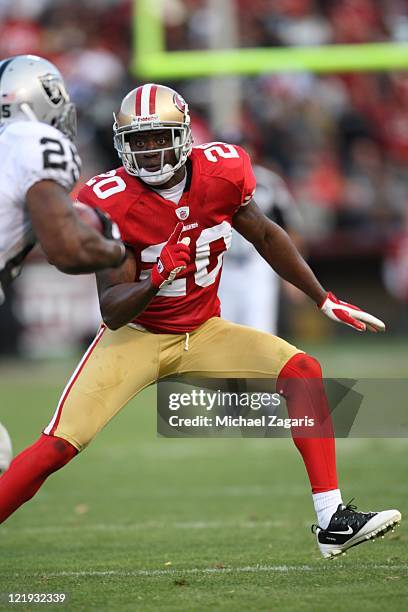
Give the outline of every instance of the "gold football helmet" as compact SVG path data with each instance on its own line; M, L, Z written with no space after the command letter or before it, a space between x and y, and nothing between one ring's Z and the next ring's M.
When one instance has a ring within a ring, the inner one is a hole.
M190 118L188 106L184 99L174 90L165 86L153 84L146 84L135 89L128 93L122 101L119 113L114 115L114 145L126 171L131 175L136 176L151 185L159 185L167 182L181 166L185 164L192 148L192 135L190 125ZM132 150L130 140L130 135L143 131L160 130L164 129L171 130L172 146L154 150L161 153L161 168L153 172L140 166L137 157L148 151ZM174 151L177 162L174 166L165 162L165 151Z

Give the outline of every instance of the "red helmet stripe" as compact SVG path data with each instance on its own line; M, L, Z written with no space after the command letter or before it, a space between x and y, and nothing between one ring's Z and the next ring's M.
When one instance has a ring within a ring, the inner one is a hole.
M141 114L141 104L143 87L139 87L136 91L135 108L135 114L136 116L140 116Z
M155 114L156 108L156 99L157 87L158 86L154 85L151 87L149 101L149 114L151 115Z

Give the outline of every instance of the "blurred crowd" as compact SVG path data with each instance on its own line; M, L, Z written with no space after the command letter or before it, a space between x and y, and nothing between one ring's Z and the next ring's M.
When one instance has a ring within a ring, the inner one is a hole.
M274 168L286 178L305 216L305 230L309 239L318 243L344 229L371 234L373 248L378 248L380 235L384 247L389 234L401 226L408 200L407 164L408 160L408 74L404 72L319 76L308 73L298 74L262 75L244 80L241 121L233 135L214 133L209 120L205 81L174 83L191 102L195 117L196 140L227 138L250 140L260 162ZM6 0L0 0L0 57L29 52L45 55L59 66L67 79L70 91L79 109L80 123L80 147L85 153L84 178L118 163L112 148L111 117L123 94L138 83L137 76L128 74L132 48L132 2L128 0ZM239 46L275 46L408 40L408 4L402 0L235 0ZM206 0L167 0L163 3L168 49L207 48L213 22L209 14L212 5ZM340 240L338 248L348 248L348 243Z
M360 43L391 40L406 40L408 28L408 16L407 3L403 0L234 0L239 16L239 25L240 47L315 45L335 43ZM208 46L208 4L206 0L166 0L166 11L169 33L169 44L173 49L182 48L204 48Z
M197 143L223 139L248 144L258 164L273 170L285 179L303 216L303 234L310 253L318 257L373 255L384 259L385 281L390 293L408 302L408 72L395 72L316 75L309 73L262 75L241 79L241 117L233 131L225 134L212 128L209 106L209 80L167 83L181 91L191 104L194 119L193 127ZM79 148L84 161L83 179L120 165L112 144L112 111L117 109L123 95L142 81L128 70L132 54L132 0L0 0L0 58L28 52L42 55L59 65L79 112ZM408 3L404 0L233 0L237 18L237 47L247 47L408 41ZM168 50L208 48L217 4L214 0L166 0L162 3L166 29L166 46Z
M339 253L350 250L386 251L388 241L402 224L408 202L408 72L318 76L308 73L300 74L266 75L245 79L242 120L239 129L245 142L249 139L264 164L272 166L286 178L304 214L305 230L309 240L325 251L333 248ZM248 47L408 41L408 3L397 0L235 0L238 11L238 46ZM205 48L209 46L211 21L207 2L203 0L171 0L167 5L167 46L172 49ZM186 89L197 106L203 87L191 85ZM361 241L361 231L366 237Z

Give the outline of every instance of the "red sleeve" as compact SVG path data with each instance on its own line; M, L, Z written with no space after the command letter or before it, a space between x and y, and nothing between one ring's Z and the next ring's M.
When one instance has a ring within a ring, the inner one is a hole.
M76 198L80 202L94 208L100 206L100 199L98 204L98 199L95 195L91 187L85 184L84 184L79 191Z
M246 206L252 199L254 195L256 187L256 179L252 167L251 161L249 156L245 150L242 147L234 145L238 152L243 165L242 170L242 178L241 201L241 206Z
M126 213L132 201L125 193L127 185L124 179L114 171L96 176L83 185L79 191L77 197L78 201L93 208L99 208L109 215L114 222L119 226L124 241L128 241L127 237L128 229L127 217Z

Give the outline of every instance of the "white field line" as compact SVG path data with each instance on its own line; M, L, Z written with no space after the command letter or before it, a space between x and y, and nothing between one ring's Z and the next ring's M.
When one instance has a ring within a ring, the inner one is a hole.
M240 522L208 521L197 521L175 522L170 523L155 521L151 521L128 524L112 524L98 523L94 524L50 525L27 527L20 527L16 529L11 529L7 527L0 527L1 535L8 536L19 534L52 534L67 531L85 530L89 532L115 532L120 531L124 532L145 530L150 529L182 529L190 530L225 529L285 528L290 527L291 523L282 521L272 521L244 521ZM312 522L306 522L301 526L309 527Z
M164 569L142 570L144 569L129 571L111 570L101 571L103 570L75 571L47 572L31 574L31 576L36 577L58 578L65 577L118 577L122 578L131 577L148 577L180 575L193 575L245 573L255 573L268 572L272 573L307 572L335 571L343 569L349 569L345 564L341 564L334 562L313 567L306 565L293 566L283 565L260 565L240 567L230 567L220 568L212 567L208 568ZM372 570L403 571L408 571L408 565L404 564L396 565L363 565L359 564L359 569Z

